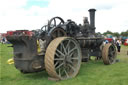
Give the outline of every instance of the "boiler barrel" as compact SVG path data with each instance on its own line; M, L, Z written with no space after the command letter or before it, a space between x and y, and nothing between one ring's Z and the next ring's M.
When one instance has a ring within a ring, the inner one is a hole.
M104 39L102 38L80 38L78 39L77 39L80 44L81 48L94 48L98 47L103 43Z

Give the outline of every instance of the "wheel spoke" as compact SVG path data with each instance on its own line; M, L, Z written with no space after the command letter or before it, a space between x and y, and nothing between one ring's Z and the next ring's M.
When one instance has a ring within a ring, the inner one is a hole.
M59 48L62 53L63 51L61 44Z
M63 61L62 63L57 66L56 69L60 68L63 64L64 65Z
M56 21L54 17L53 21L54 19L54 26L56 26Z
M57 25L61 25L62 22L61 22Z
M69 40L66 46L66 50L69 46L71 41Z
M61 45L63 48L65 54L67 54L66 48L65 47L63 43L61 43Z
M78 60L80 58L76 57L73 57L70 59L74 60Z
M113 56L115 53L115 51L112 51Z
M69 66L75 73L75 68L70 64L66 64L69 65Z
M69 60L66 62L70 64L73 65L73 62L70 60Z
M113 61L114 57L109 58Z
M110 57L109 60L111 62L113 62L114 58L112 57Z
M60 57L60 56L56 51L55 55L58 57Z
M70 42L72 41L69 40L66 46L67 52L68 53L69 53L70 47Z
M72 51L69 55L70 58L74 53L74 51Z
M60 63L58 62L56 62L55 65L55 67Z
M110 46L109 50L112 51L112 47Z
M55 54L57 58L64 58L61 54L60 56L57 52Z
M45 26L45 32L47 27L48 26Z
M114 55L110 52L108 56L112 57Z
M62 52L57 49L55 50L64 57L66 56L62 53Z
M70 45L69 45L67 51L69 55L70 48Z
M67 77L69 77L69 76L66 70L64 68L64 71Z
M68 54L69 54L73 51L77 49L76 45L75 47L70 50Z
M59 70L59 75L61 78L61 71L60 73L61 69L60 67Z
M112 58L113 56L114 58L115 52L113 49L112 51L112 47L110 51L109 50L109 54Z
M63 58L56 58L53 60L58 60L61 61L65 59Z

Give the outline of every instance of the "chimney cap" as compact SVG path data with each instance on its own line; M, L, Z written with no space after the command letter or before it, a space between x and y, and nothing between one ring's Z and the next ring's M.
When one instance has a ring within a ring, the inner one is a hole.
M97 10L93 8L88 10L89 12L94 11L95 11Z

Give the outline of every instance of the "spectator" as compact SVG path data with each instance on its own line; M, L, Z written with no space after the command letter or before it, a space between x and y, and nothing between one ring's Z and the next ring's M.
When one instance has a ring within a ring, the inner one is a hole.
M2 40L2 44L6 43L5 42L5 38L3 36Z
M7 41L5 37L3 37L1 41L2 44L5 44Z
M120 52L122 41L121 43L121 39L118 39L116 43L117 48L118 52Z
M105 40L105 44L108 44L110 42L107 40Z

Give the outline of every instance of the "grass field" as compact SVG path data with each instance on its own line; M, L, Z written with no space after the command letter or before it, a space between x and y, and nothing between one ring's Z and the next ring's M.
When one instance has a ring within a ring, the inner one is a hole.
M48 80L48 75L45 71L37 73L25 74L20 73L14 66L13 64L11 65L7 64L7 60L11 58L13 56L12 52L12 48L6 47L9 45L3 44L5 45L0 44L0 83L1 83L0 85L128 85L128 55L126 55L126 51L128 50L128 46L122 46L121 52L122 53L118 54L117 58L120 59L120 62L110 65L104 65L102 61L96 61L92 60L86 63L82 63L80 71L78 75L74 78L66 80L60 81L57 82Z

